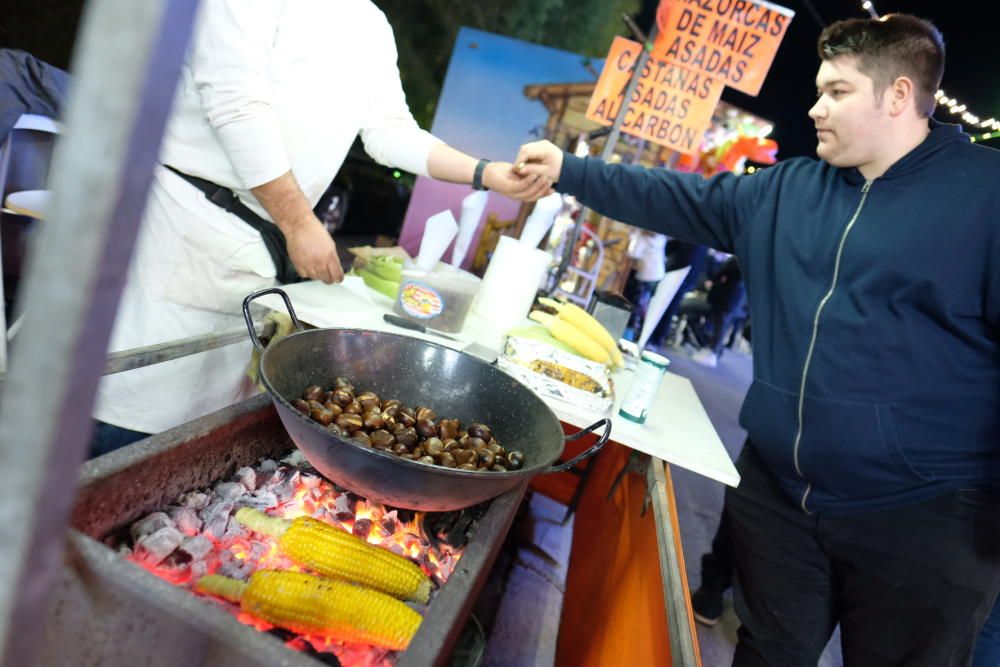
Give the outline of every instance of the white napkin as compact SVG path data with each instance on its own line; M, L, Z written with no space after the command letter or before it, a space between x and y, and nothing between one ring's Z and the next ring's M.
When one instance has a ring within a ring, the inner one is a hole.
M689 266L668 272L664 278L660 281L647 307L646 314L638 342L638 347L641 351L648 341L654 329L661 319L667 307L672 300L691 267Z
M458 234L452 253L451 264L456 267L460 266L466 255L470 244L479 223L488 199L488 193L484 191L477 191L463 198Z
M446 210L432 216L427 220L418 256L415 261L418 267L424 271L431 271L441 258L458 231L458 226L450 210Z
M553 223L556 215L562 206L562 195L554 193L539 200L526 222L520 238L521 242L532 247L537 247Z

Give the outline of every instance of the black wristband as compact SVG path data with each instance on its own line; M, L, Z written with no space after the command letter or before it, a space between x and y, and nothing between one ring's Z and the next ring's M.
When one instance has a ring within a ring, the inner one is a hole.
M473 190L489 190L483 183L482 179L485 166L491 162L487 159L481 159L477 164L475 168L472 183Z

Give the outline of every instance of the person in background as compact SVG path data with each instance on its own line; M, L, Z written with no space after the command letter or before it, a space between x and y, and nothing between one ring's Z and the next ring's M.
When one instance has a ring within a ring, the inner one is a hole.
M665 274L665 248L667 241L665 236L639 229L633 236L633 242L629 250L629 256L635 259L635 264L626 285L626 297L635 306L627 328L636 332L636 339L645 319L650 297Z
M679 239L671 238L666 244L666 273L686 267L691 267L651 335L651 341L658 347L662 348L667 346L673 336L673 319L677 314L684 296L696 287L699 283L706 264L708 248L700 245L686 242Z
M711 178L569 156L547 141L526 144L515 161L519 172L549 179L603 216L735 253L743 270L754 326L754 378L740 414L749 437L737 462L740 486L726 489L725 514L735 562L735 605L740 621L734 666L815 665L838 623L845 664L926 667L969 664L975 640L1000 590L1000 267L1000 152L972 143L959 127L931 119L944 66L944 41L932 23L907 15L886 15L879 20L857 19L833 23L820 34L816 101L808 115L816 127L818 160L794 158L747 176L721 174Z
M513 174L508 163L479 160L455 150L418 127L407 106L400 81L393 33L383 14L370 2L332 3L325 0L205 0L161 147L161 167L156 171L109 347L122 350L242 327L241 302L248 293L282 282L309 279L338 283L344 277L334 240L311 210L338 171L359 132L367 153L379 163L438 179L492 189L511 196L536 196L549 184ZM100 454L232 404L255 390L243 377L251 350L250 341L103 378L98 391L92 455Z
M710 308L711 333L706 347L696 351L691 359L700 364L715 368L734 324L743 317L746 299L746 292L737 258L731 256L722 264L714 275L707 299Z

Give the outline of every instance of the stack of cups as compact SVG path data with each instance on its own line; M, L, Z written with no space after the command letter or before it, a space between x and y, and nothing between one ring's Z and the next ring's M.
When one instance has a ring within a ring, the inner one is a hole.
M506 236L501 236L484 276L475 307L478 315L494 324L501 333L524 324L542 281L545 277L552 258L549 253Z

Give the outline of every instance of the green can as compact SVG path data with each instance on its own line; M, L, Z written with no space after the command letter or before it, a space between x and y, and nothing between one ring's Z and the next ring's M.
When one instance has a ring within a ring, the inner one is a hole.
M619 410L619 415L630 421L640 424L644 424L649 409L662 383L663 378L671 362L666 357L649 351L643 351L636 369L633 382Z

